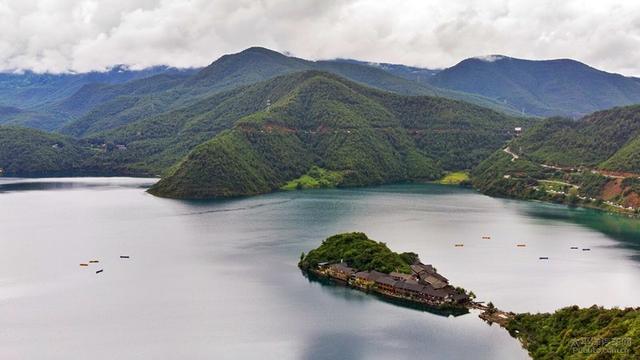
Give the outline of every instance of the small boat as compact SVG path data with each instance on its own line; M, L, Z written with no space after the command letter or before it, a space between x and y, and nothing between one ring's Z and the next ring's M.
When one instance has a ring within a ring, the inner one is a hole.
M591 251L591 249L589 248L583 248L582 251Z
M491 239L491 237L489 236L482 236L482 239Z
M101 270L97 270L96 273L97 274L104 272L103 271L103 269L99 269Z
M120 258L123 259L128 259L131 257L127 255L121 255Z
M89 265L86 263L80 263L79 266L85 266L85 267Z
M539 257L540 260L547 260L550 258L546 257Z
M458 247L462 247L465 245L463 244L456 244L453 246Z
M526 244L517 244L517 247L526 247Z
M93 260L89 261L89 263L99 263L99 261L97 260Z
M572 246L570 249L574 250L579 248L575 246Z

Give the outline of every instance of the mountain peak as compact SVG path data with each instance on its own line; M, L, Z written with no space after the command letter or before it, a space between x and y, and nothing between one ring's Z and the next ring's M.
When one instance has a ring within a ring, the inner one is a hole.
M238 53L238 54L249 53L259 53L273 55L277 55L284 56L283 54L277 51L273 50L263 47L258 46L254 46L246 49Z
M492 55L488 55L473 57L472 59L478 60L486 62L495 62L500 60L509 59L511 59L508 57L503 55L493 54Z

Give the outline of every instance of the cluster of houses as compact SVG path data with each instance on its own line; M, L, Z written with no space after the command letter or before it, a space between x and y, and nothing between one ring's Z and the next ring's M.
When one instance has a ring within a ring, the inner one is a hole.
M446 304L462 304L469 301L469 297L463 292L450 285L448 279L438 273L433 266L417 263L411 266L411 274L392 272L388 274L376 271L359 271L349 266L343 262L338 263L324 263L318 264L318 273L327 277L343 281L349 285L363 290L376 292L387 296L394 297L434 306Z

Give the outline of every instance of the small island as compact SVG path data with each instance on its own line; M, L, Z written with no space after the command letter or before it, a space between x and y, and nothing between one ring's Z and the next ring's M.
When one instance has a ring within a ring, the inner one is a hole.
M373 293L411 305L430 308L437 310L468 310L474 295L459 287L455 287L431 265L422 264L417 254L409 252L399 254L392 251L383 243L369 239L364 233L354 232L335 235L324 240L321 246L301 256L299 266L305 274L338 282L359 290Z

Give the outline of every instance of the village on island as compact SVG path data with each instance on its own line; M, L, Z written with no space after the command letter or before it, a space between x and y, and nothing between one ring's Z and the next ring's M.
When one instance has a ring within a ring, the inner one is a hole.
M352 287L367 291L372 291L386 296L405 300L434 307L451 306L451 307L462 306L469 302L470 298L463 290L454 288L444 276L440 275L432 265L425 265L420 262L410 265L412 273L408 274L397 272L383 273L375 270L371 271L359 271L343 262L335 263L324 262L318 264L315 274L343 282Z
M435 267L421 263L417 254L411 252L395 253L388 248L385 243L370 239L363 233L354 232L334 235L324 240L320 246L306 254L301 254L299 265L304 274L312 278L327 279L363 291L407 303L436 310L467 310L473 306L475 295L461 288L450 285L447 278L438 273Z

